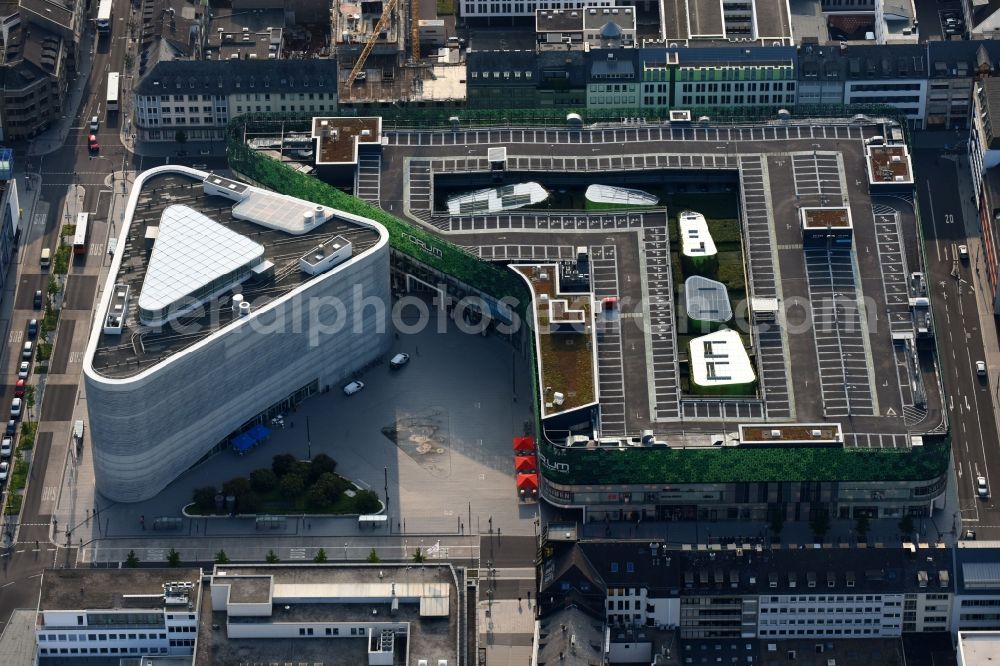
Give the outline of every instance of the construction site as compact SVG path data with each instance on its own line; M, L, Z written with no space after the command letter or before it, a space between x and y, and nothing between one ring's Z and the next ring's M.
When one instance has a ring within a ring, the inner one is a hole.
M449 36L444 21L434 16L422 18L419 0L363 0L359 2L341 2L334 14L332 36L338 67L338 97L341 105L360 106L418 102L459 102L465 100L465 81L458 40Z

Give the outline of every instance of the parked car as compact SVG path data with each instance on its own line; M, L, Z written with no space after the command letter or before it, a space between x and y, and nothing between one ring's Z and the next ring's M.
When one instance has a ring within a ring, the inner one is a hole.
M34 294L33 301L33 305L34 309L41 309L43 305L43 292L40 290L36 290Z
M22 408L22 398L13 398L10 409L10 416L15 419L21 416Z
M14 437L16 433L16 427L17 423L15 419L10 419L7 424L5 431L5 436Z
M4 437L0 445L0 458L7 458L11 457L13 449L12 438L8 437Z
M27 361L22 361L19 366L18 375L20 381L24 380L29 376L30 372L30 363Z
M349 396L354 394L360 391L364 388L364 383L360 381L353 381L343 387L344 394Z
M24 397L26 384L25 383L26 379L21 378L16 381L14 392L14 397Z
M0 483L5 483L8 477L9 473L9 462L5 461L0 462Z
M989 497L989 491L987 481L984 476L977 476L976 483L976 488L978 496L982 498L986 498Z
M31 360L34 350L34 343L31 341L27 341L23 343L22 354L22 359L27 360Z
M964 261L968 260L969 256L968 246L963 244L958 246L958 250L960 259Z
M38 331L38 319L31 319L28 323L27 330L27 334L29 338L36 338Z
M402 367L407 364L410 359L409 355L405 353L398 353L392 357L390 361L390 368L394 369L398 369Z
M975 530L968 529L963 532L963 538L967 540L976 540L976 534Z

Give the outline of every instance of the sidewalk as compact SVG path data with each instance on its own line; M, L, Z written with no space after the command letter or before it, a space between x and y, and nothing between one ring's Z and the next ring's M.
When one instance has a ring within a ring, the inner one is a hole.
M95 45L94 34L90 31L85 31L81 51L81 60L80 67L69 87L69 94L64 104L62 117L51 127L34 138L30 143L28 149L28 156L40 156L54 152L64 145L73 124L79 120L79 111L85 87L90 76Z

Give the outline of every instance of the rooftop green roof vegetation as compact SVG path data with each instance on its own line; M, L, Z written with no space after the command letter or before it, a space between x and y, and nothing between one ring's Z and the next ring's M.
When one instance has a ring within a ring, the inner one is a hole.
M802 447L786 448L755 448L723 447L700 449L649 448L643 447L620 449L559 449L544 441L540 443L540 451L549 464L568 464L568 471L558 471L541 464L544 477L555 483L574 485L765 482L792 481L848 481L865 482L931 480L947 472L950 451L949 441L929 442L908 451Z
M242 139L244 128L254 126L259 132L268 127L280 128L282 120L258 119L242 116L230 122L227 139L227 156L232 169L268 189L377 221L388 229L392 248L457 279L498 299L508 296L517 297L522 311L530 298L525 284L509 270L482 260L431 234L414 224L408 223L379 208L364 202L315 177L301 173L278 161L249 148ZM287 121L297 130L308 129L308 119L295 117Z

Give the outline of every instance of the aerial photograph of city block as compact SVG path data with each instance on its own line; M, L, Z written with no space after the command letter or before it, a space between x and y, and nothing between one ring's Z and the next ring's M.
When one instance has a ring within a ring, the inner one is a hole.
M1000 436L1000 128L1000 0L0 0L0 371L8 412L0 450L0 666L988 666L1000 661Z

